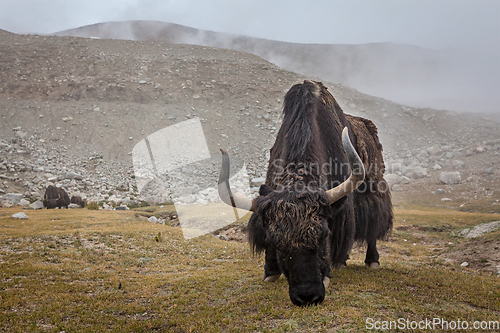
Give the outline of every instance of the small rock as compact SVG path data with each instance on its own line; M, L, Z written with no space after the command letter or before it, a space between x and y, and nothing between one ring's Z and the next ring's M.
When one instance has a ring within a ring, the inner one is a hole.
M445 184L456 184L460 183L461 179L461 177L460 172L456 171L454 172L442 172L439 178L440 181Z
M436 192L436 194L445 194L446 190L445 192L445 189L437 189Z
M148 220L149 222L158 223L158 219L154 216L152 216L148 218Z
M71 209L80 208L81 206L77 204L73 203L69 204L68 208Z
M491 175L494 174L494 168L492 167L490 167L485 169L482 171L482 175L483 174Z
M463 267L467 267L469 265L468 262L463 262L463 264L462 262L460 266Z
M442 151L440 147L429 147L428 149L427 147L427 151L430 155L434 155L433 156L441 154Z
M19 212L19 213L14 214L10 217L12 218L21 219L29 219L27 215L23 212Z
M254 187L259 187L263 184L265 183L265 178L261 177L257 177L259 178L253 178L251 181L251 186Z
M66 172L65 177L65 179L71 179L82 180L83 178L83 176L79 174L72 172Z

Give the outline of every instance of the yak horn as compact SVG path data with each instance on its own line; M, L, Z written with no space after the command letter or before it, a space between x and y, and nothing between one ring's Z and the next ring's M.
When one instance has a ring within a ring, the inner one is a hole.
M344 127L342 134L342 141L344 150L348 158L351 169L351 174L348 179L341 184L327 191L328 201L330 205L337 201L348 194L354 191L357 187L361 185L364 180L365 176L365 169L363 163L360 158L352 144L349 137L348 128Z
M225 149L220 149L222 154L222 165L220 174L218 182L218 189L219 195L223 202L235 208L242 209L250 211L255 211L255 207L253 207L253 201L249 199L238 193L233 194L230 189L229 178L230 163L228 154Z

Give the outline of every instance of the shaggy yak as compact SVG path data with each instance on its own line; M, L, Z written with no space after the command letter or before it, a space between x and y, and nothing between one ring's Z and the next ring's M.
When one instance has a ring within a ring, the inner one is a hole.
M70 200L70 203L76 204L83 208L85 207L85 201L79 196L73 195Z
M331 277L330 269L345 266L354 241L367 242L365 265L375 269L379 264L379 256L375 242L387 236L392 228L393 213L389 188L383 177L385 168L382 157L382 147L378 138L376 126L369 120L344 114L338 103L322 83L309 81L291 87L284 99L282 124L271 152L266 181L260 188L258 197L251 201L240 194L231 192L229 181L229 156L222 149L223 159L218 188L220 197L226 204L253 212L248 224L249 242L254 253L265 252L264 281L276 281L283 272L289 284L289 295L293 304L300 306L320 303L324 300L326 288Z
M43 205L48 209L52 209L57 207L61 208L63 207L68 208L70 203L70 199L66 191L62 188L58 188L50 184L46 189L44 196Z

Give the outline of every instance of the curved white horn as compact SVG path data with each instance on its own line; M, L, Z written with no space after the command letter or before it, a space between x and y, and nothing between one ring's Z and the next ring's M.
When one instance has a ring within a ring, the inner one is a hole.
M342 134L342 141L344 150L348 158L351 169L351 174L348 179L341 184L327 191L328 198L329 204L332 204L356 189L357 187L361 185L364 180L365 176L365 169L363 163L360 158L352 144L349 137L348 128L344 127Z
M222 158L222 165L220 174L218 182L218 189L219 195L223 202L235 208L242 209L255 212L255 207L253 207L253 201L249 199L238 193L233 194L230 189L229 178L230 163L228 154L225 150L221 148Z

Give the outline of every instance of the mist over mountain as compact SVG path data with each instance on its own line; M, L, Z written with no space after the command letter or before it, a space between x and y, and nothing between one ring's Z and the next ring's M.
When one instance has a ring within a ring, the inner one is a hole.
M500 58L492 51L488 53L482 50L450 49L434 50L411 45L390 43L352 44L308 44L290 43L196 29L180 25L155 21L126 21L102 23L85 26L55 33L60 36L95 37L104 39L155 40L176 43L218 47L255 54L285 69L311 76L330 82L346 85L362 92L412 106L459 111L489 113L497 113L500 102Z

